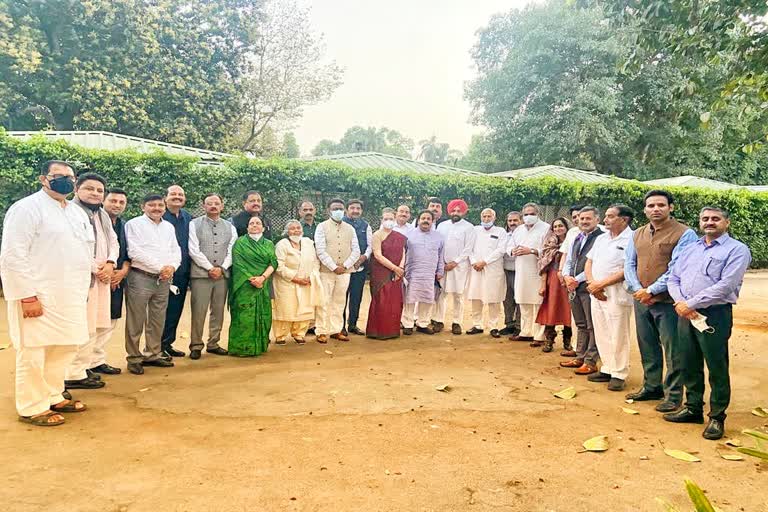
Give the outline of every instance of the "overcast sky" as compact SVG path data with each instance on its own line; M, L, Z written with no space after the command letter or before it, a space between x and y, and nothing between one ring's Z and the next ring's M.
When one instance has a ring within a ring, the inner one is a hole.
M486 25L492 14L528 4L530 0L303 0L312 10L312 22L317 31L324 34L327 47L327 56L345 68L344 83L327 103L309 108L294 130L303 154L309 154L320 139L338 140L347 128L355 125L385 127L396 129L416 142L434 135L441 141L464 151L473 133L481 133L481 128L469 125L470 106L463 100L463 83L472 77L472 62L469 53L475 42L475 31Z

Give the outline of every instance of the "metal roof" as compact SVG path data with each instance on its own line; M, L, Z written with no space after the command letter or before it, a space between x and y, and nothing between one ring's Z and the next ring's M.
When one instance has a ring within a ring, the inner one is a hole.
M47 138L65 140L73 144L87 148L109 150L134 149L140 152L150 152L158 149L171 154L196 157L208 161L219 161L235 156L230 154L157 141L103 131L6 131L7 136L25 139L41 135Z
M575 181L585 183L609 183L616 180L623 181L634 181L610 175L601 174L596 172L570 168L554 165L540 166L513 170L494 173L489 175L496 177L504 177L524 180L550 177L570 181Z
M739 189L744 187L729 183L691 175L685 176L681 176L644 181L643 184L658 186L679 186L686 187L705 188L717 190Z
M748 185L743 187L753 192L759 192L761 193L768 192L768 185Z
M344 164L355 169L383 169L404 171L435 175L447 175L456 174L478 176L485 176L485 174L468 170L395 156L376 152L361 152L353 153L301 158L306 161L331 161Z

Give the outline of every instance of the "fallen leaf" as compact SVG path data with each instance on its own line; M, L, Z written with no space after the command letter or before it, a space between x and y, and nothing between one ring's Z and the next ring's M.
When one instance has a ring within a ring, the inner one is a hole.
M742 433L750 436L755 438L759 440L768 441L768 434L766 433L750 429L744 429L746 430L742 430Z
M138 391L140 392L145 392L151 389L150 387L146 387L148 388L143 388Z
M668 449L664 449L664 453L667 455L682 461L691 462L700 462L701 460L693 455L689 453L680 450Z
M451 390L451 388L449 385L445 384L437 386L436 386L435 390L443 392L447 392Z
M758 450L753 448L744 447L735 448L737 451L754 457L761 458L768 461L768 452Z
M0 344L0 350L2 350L6 349L11 345L8 343L2 343L4 344Z
M325 350L324 352L326 353L324 354L333 355L333 352L329 350Z
M629 408L622 407L622 411L628 414L632 415L636 415L640 414L639 411Z
M627 399L626 398L625 403L630 404L634 403L634 400L632 399Z
M589 439L583 442L584 451L602 452L608 450L608 445L607 436L603 435L604 436L597 436Z
M646 456L640 456L640 460L648 460L650 459Z
M765 408L759 407L754 407L756 408L752 409L751 413L756 416L765 418L768 417L768 412Z
M734 454L726 453L719 453L719 454L723 459L731 461L740 461L745 459L742 456Z
M574 387L568 387L554 394L555 397L567 400L573 399L576 395L576 391Z
M387 469L386 468L385 473L386 475L390 475L390 471Z
M729 439L725 441L726 445L734 447L738 447L742 446L742 441L738 439Z

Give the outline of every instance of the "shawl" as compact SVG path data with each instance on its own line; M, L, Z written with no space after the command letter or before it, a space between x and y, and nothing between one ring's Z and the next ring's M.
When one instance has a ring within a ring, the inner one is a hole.
M546 273L548 267L556 258L559 252L560 247L562 243L551 229L547 234L544 241L543 248L538 261L538 265L539 273L542 274Z

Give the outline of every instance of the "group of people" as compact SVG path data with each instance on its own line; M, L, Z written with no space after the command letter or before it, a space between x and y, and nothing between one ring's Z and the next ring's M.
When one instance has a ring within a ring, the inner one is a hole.
M258 191L245 192L242 212L224 220L224 199L214 192L203 197L204 215L193 219L187 211L184 188L174 184L163 194L149 194L141 200L142 215L126 222L122 217L129 199L124 189L110 188L98 173L76 174L66 161L49 161L42 165L40 191L15 203L6 214L0 256L0 274L8 307L9 329L16 352L16 405L20 420L40 427L63 424L63 414L86 411L86 405L72 397L68 390L104 388L102 376L122 373L107 362L105 347L124 309L127 371L140 376L146 367L170 367L187 353L173 346L188 290L191 294L190 359L201 359L202 353L246 357L265 353L269 344L304 343L309 333L322 345L333 339L346 342L351 334L386 340L416 332L432 336L449 326L452 334L504 336L551 353L560 327L565 360L559 364L613 391L623 391L629 371L632 308L643 367L643 387L626 398L661 401L656 408L671 422L703 423L704 363L709 369L711 411L704 437L715 440L723 435L725 411L729 403L728 343L733 322L732 310L751 259L748 247L728 236L729 214L719 207L705 207L698 216L703 237L673 218L674 202L670 192L654 189L644 197L644 211L649 223L633 231L634 210L623 204L611 205L602 216L594 206L572 206L569 219L542 220L540 207L533 202L507 214L504 228L496 225L496 211L484 208L477 227L466 220L469 207L462 198L448 201L444 218L442 200L433 197L411 222L410 207L384 208L376 232L364 218L363 201L334 199L327 203L327 220L318 223L315 206L307 200L299 205L300 220L288 220L281 236L273 231ZM371 299L364 332L358 325L365 285L369 277ZM227 349L219 345L227 306L231 316ZM464 301L470 301L472 326L463 331ZM576 330L576 345L572 345L572 323Z

